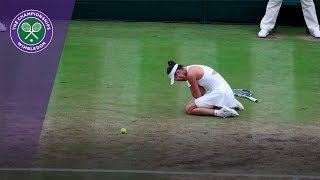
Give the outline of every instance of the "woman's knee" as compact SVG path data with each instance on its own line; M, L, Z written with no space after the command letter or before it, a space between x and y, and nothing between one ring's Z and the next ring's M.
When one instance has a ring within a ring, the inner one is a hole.
M186 114L191 115L192 114L192 110L196 108L196 105L194 101L191 101L186 107L185 112L186 110Z
M185 114L191 115L191 113L193 109L194 108L189 108L191 107L187 106L185 112L187 113Z

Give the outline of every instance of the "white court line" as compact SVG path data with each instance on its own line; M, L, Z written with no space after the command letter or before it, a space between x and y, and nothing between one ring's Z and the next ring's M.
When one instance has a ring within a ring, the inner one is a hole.
M238 176L247 177L263 177L268 178L266 177L273 178L287 178L298 179L302 178L307 179L320 179L320 176L295 175L273 174L258 174L250 173L252 174L246 173L224 173L204 172L200 172L178 171L168 171L146 170L127 170L105 169L87 169L55 168L0 168L0 173L3 172L59 172L72 173L76 172L81 173L119 173L140 174L147 174L168 175L183 175L204 176L211 176L240 177Z

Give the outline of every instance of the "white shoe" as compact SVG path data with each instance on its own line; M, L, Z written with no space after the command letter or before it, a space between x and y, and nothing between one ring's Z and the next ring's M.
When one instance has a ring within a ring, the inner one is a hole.
M230 107L224 106L219 110L217 110L216 115L217 116L226 118L224 117L235 117L240 115L233 109L228 108Z
M320 38L320 31L318 30L314 30L316 31L310 31L310 33L313 37L318 38Z
M265 29L261 29L258 34L258 37L263 38L265 38L269 35L269 31Z
M0 32L3 32L7 30L5 26L5 25L0 22Z
M235 98L236 106L235 108L239 110L243 110L244 108L244 106L236 99Z

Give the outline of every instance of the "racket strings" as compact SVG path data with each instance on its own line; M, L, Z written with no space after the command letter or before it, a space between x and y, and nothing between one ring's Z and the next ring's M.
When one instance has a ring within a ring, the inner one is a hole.
M24 22L21 27L24 32L31 32L31 27L29 23Z
M233 90L233 91L235 94L249 96L249 97L252 96L252 92L247 90L237 89Z
M33 32L39 32L41 29L42 28L41 24L37 22L38 23L33 24L32 29Z

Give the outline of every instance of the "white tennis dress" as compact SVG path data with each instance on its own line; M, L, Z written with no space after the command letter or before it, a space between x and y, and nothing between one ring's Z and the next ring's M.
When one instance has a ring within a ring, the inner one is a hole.
M204 71L204 73L203 77L199 80L197 80L198 84L203 87L206 91L206 93L202 96L196 99L195 100L195 104L199 107L211 108L214 106L219 107L226 106L230 108L233 108L237 106L235 98L232 90L228 83L225 80L219 73L213 74L213 69L207 66L201 65L191 65L186 67L189 72L189 68L193 66L201 67ZM191 86L189 82L187 80L188 87L190 87Z

